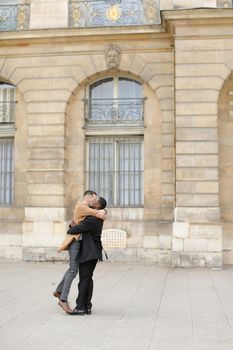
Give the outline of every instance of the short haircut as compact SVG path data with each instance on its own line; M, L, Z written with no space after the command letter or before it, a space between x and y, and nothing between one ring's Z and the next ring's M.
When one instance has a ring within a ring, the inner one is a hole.
M89 196L93 196L96 195L97 197L97 193L96 192L91 190L87 190L86 192L85 190L83 197L89 195Z
M106 205L107 205L107 201L102 197L99 197L98 200L99 208L101 209L105 209Z

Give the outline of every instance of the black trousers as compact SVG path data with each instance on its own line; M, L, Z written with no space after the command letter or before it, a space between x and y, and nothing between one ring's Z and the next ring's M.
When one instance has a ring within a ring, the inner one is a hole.
M96 259L94 260L90 260L86 262L82 263L79 263L79 277L78 292L78 296L76 300L77 309L79 310L83 310L91 308L92 304L91 302L93 291L93 281L92 276L98 260Z

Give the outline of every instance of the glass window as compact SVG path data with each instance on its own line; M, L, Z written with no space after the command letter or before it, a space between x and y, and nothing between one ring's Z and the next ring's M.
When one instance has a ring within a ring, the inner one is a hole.
M113 78L109 78L102 80L95 83L90 86L90 98L93 99L102 99L111 98L111 99L114 97L113 86L114 88L113 81L114 83Z
M139 98L139 100L142 96L142 90L141 85L139 82L129 79L121 77L120 77L118 81L118 98L133 98L131 99Z
M118 141L118 165L119 171L118 182L119 200L118 198L119 205L127 205L125 206L134 205L142 205L142 170L143 172L142 163L142 142L139 140L123 140Z
M0 206L4 206L12 204L13 200L13 187L14 165L13 155L14 153L14 133L15 111L15 86L1 82L0 83Z
M106 198L109 206L143 206L143 137L126 137L122 136L117 138L111 137L92 137L88 138L88 176L89 182L88 187L94 190L100 195Z
M87 187L93 189L100 195L106 198L109 206L124 207L138 207L143 205L143 136L134 135L130 136L125 134L125 129L130 130L131 127L143 127L143 109L142 86L140 82L124 77L109 77L90 85L89 90L89 99L85 100L86 104L86 115L87 127L89 134L93 129L95 136L87 136L87 176L88 182ZM106 127L102 127L107 123L111 124ZM105 136L102 135L104 129ZM91 125L96 126L92 129ZM112 136L117 133L118 136Z
M14 123L15 115L15 87L11 85L3 83L0 83L0 125L3 124L9 124Z
M13 166L14 162L13 161L13 151L14 147L13 138L0 138L0 205L3 206L11 204L13 201L13 175L14 171Z
M110 77L94 83L90 86L89 93L89 99L86 99L86 105L85 114L87 123L101 122L128 123L143 121L143 106L144 100L142 97L142 87L140 82L124 77Z

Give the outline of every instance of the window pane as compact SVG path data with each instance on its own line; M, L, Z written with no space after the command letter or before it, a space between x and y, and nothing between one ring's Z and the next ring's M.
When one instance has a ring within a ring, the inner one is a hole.
M15 87L8 84L0 83L0 124L3 123L13 123L15 119Z
M119 150L118 154L119 158L119 186L118 184L119 192L119 205L134 206L142 205L142 169L142 142L138 141L130 141L126 142L124 141L119 143Z
M127 206L139 206L143 204L143 167L142 144L142 138L129 138L122 137L118 138L101 138L89 139L89 188L93 189L100 195L106 198L108 202L108 205Z
M4 139L0 139L0 205L8 205L12 203L13 201L13 175L14 171L13 166L13 139L7 138L9 139L5 138Z
M113 78L109 78L102 80L95 83L90 86L89 112L88 119L101 121L102 120L111 120L112 118L113 101L114 93L114 89Z
M118 97L121 98L140 98L142 97L141 84L138 82L133 80L120 77L118 83Z
M118 78L108 78L95 83L90 86L90 92L86 107L86 119L90 121L98 121L109 122L114 121L114 123L119 122L135 122L143 120L143 109L142 88L141 83L127 78L120 77Z
M100 99L113 98L113 78L108 78L103 80L102 80L95 83L90 86L90 98L93 99Z
M130 121L128 120L134 121L143 119L143 101L141 98L142 96L141 85L140 83L130 79L123 78L119 78L118 85L118 95L119 99L118 116L119 120L125 120Z
M114 146L113 142L106 139L101 140L95 139L97 140L90 140L89 145L89 188L90 188L98 193L98 195L102 196L107 199L109 205L113 204L114 179Z

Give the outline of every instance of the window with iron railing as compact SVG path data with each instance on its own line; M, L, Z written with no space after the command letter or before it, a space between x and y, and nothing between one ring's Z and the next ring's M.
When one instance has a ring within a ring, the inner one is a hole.
M13 204L14 180L14 137L15 127L14 129L15 121L15 86L1 82L0 83L0 206L7 206Z
M85 105L85 119L88 124L99 123L124 123L122 124L131 123L141 125L143 124L144 108L144 98L142 98L142 92L141 85L139 82L123 77L118 77L112 78L110 77L97 82L91 85L90 88L89 99L84 99Z
M89 87L89 98L84 100L85 106L86 131L88 132L87 141L87 187L94 190L100 195L106 198L109 206L124 207L139 207L143 205L143 174L144 170L143 153L143 141L144 99L142 96L142 86L140 82L124 77L109 77L93 83ZM139 131L135 134L135 126Z

